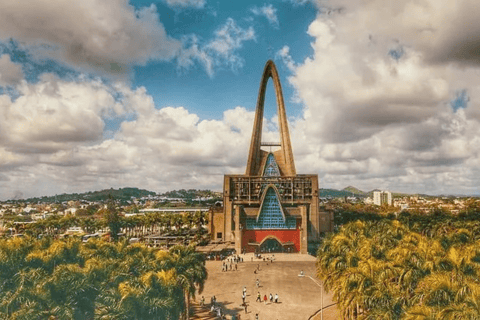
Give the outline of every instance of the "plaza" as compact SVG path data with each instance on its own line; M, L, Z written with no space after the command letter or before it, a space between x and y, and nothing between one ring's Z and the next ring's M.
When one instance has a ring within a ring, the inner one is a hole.
M204 295L206 306L203 310L209 310L211 297L216 296L217 305L221 307L227 319L231 319L233 315L240 315L240 319L254 319L258 312L259 319L288 320L308 319L321 309L322 303L321 298L322 294L320 280L315 277L315 258L309 255L297 254L275 253L273 263L256 258L252 252L240 256L245 261L238 263L238 271L233 266L232 271L222 271L222 261L207 261L208 276L204 290L201 294L197 294L196 300L199 301ZM323 320L332 320L338 318L338 311L332 300L332 294L323 292ZM268 298L271 293L274 297L277 293L279 297L278 303L271 303L269 299L266 304L262 301L265 294ZM247 314L242 306L242 294L244 285L246 288ZM256 302L257 292L261 294L262 302ZM256 282L259 278L260 285L257 289ZM265 257L270 258L274 254L266 254ZM299 276L302 270L305 276ZM215 319L212 312L210 319ZM320 319L320 312L315 319ZM193 319L200 319L194 315ZM259 265L259 271L255 272Z

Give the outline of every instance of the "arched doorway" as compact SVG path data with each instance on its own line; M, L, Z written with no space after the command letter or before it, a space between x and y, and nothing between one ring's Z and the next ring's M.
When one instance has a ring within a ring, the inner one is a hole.
M279 241L277 239L273 238L269 238L265 240L264 240L260 246L259 250L261 251L259 252L267 253L284 252L283 247Z

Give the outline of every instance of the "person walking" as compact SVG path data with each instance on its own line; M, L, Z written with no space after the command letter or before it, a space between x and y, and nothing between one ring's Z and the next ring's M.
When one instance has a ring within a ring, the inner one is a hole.
M257 296L256 302L261 302L261 296L259 292L258 291Z
M264 303L266 306L267 300L267 296L265 293L264 298Z
M255 316L255 320L258 320L259 318L258 312Z
M279 300L278 294L276 294L274 300L275 298L275 303L278 303L278 298Z
M269 299L272 304L273 302L273 296L270 292Z
M256 287L259 288L260 284L259 279L256 279Z
M205 299L203 295L200 302L201 307L204 307L205 305Z

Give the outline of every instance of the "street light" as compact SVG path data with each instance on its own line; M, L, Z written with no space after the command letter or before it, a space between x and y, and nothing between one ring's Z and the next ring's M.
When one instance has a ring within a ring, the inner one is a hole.
M323 287L322 283L318 283L314 278L309 275L305 275L308 277L315 283L320 287L321 291L321 307L320 312L321 316L321 320L323 320ZM303 277L303 271L299 276Z

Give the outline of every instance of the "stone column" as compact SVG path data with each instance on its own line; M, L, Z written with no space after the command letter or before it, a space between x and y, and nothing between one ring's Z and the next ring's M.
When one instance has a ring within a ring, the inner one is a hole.
M304 254L308 254L308 240L307 219L307 211L305 206L300 206L300 210L302 222L301 227L302 225L302 228L300 234L300 253Z
M240 206L236 206L235 209L235 249L237 254L240 254L242 249L242 230L240 227L240 218L241 208Z
M233 207L233 201L231 200L230 193L230 185L231 179L229 176L225 176L224 179L224 232L222 235L222 240L225 241L233 241L232 229Z

